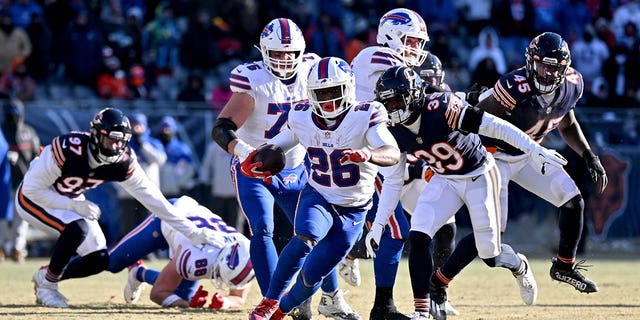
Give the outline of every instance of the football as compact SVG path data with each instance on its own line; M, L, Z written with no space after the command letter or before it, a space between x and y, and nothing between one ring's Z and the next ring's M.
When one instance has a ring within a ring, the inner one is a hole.
M257 148L257 152L254 158L254 162L263 162L262 166L257 169L264 171L269 171L273 175L275 175L282 171L285 165L285 154L282 148L278 146L271 144L266 144Z

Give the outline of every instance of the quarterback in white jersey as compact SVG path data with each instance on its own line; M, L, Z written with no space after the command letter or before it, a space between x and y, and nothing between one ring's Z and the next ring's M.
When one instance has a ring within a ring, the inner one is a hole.
M316 62L309 73L308 82L309 104L301 104L293 108L289 114L288 124L291 130L280 134L269 142L287 151L299 143L305 147L311 163L309 181L301 193L294 226L294 236L283 250L282 256L287 258L279 260L268 293L250 315L249 319L279 319L312 296L319 289L321 280L329 274L344 257L360 235L364 217L371 204L377 167L393 165L399 161L400 153L387 127L387 115L383 106L376 102L356 103L354 91L355 79L349 65L340 58L330 57ZM297 281L286 296L283 295L291 279L298 270L300 271ZM241 165L250 165L251 157ZM360 319L352 316L347 319Z

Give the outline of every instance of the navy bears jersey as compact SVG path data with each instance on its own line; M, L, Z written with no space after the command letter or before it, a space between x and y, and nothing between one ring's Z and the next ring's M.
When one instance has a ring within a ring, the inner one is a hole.
M421 111L420 126L417 134L413 133L409 128L402 125L393 126L389 128L396 140L401 151L426 160L437 173L445 175L461 175L466 174L480 167L486 160L487 152L477 134L468 134L468 132L476 133L482 116L476 112L463 112L464 109L471 110L470 106L450 92L428 94L425 100L425 104Z
M123 181L131 175L134 169L135 159L130 148L127 149L120 161L115 163L101 166L94 169L90 167L88 158L90 153L89 146L90 135L86 132L72 132L68 134L55 137L52 141L51 146L52 154L56 164L61 170L61 176L54 182L54 187L60 194L72 197L78 196L87 190L95 188L104 182L113 181Z
M505 110L499 116L525 132L533 139L539 142L551 131L555 129L566 114L572 110L582 95L584 84L581 74L570 66L566 73L565 81L558 87L552 100L548 102L537 92L531 83L527 80L525 68L520 68L501 76L494 87L493 96ZM499 150L512 155L519 155L523 152L503 141L483 137L483 143L488 147L495 147Z

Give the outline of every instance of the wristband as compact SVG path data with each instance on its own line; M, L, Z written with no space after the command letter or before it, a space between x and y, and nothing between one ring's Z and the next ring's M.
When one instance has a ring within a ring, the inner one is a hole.
M234 150L234 154L241 158L241 159L245 160L248 156L255 148L241 140L240 139L236 145L235 144Z
M172 304L177 301L182 299L180 297L174 294L172 294L163 300L161 305L166 308L171 307Z

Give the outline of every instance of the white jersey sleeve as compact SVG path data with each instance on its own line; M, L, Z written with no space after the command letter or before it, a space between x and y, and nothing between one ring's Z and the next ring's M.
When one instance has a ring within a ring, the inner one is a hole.
M361 163L343 162L343 151L349 149L373 148L369 140L378 141L385 141L382 137L373 137L379 126L386 126L387 117L386 110L378 103L364 102L351 107L344 113L338 117L333 125L327 125L324 120L312 112L310 107L292 109L289 119L289 125L301 144L306 148L308 157L311 163L309 179L309 184L316 190L330 203L347 207L355 207L364 205L369 202L374 191L374 183L377 172L377 166L370 162Z
M283 81L273 76L265 67L261 60L240 65L231 72L230 81L230 87L233 92L249 94L254 100L254 106L253 110L244 123L237 131L238 136L244 141L254 147L258 147L274 137L283 130L289 130L286 125L287 117L290 110L298 105L307 103L306 76L310 70L310 65L318 56L314 54L305 54L299 68L297 76L290 80ZM300 145L286 154L286 168L298 167L304 159L304 149Z
M134 170L129 178L119 183L123 188L150 211L157 215L163 221L169 224L175 229L186 236L190 235L197 231L195 224L187 219L184 213L174 207L165 197L160 190L146 175L136 160Z
M351 66L355 76L356 84L356 99L359 101L371 101L375 100L375 88L377 80L384 71L394 66L404 66L405 64L401 56L391 48L380 46L373 46L364 49L358 53L351 63Z
M61 170L56 163L51 150L51 145L47 145L43 150L40 155L32 160L30 164L29 169L25 174L22 185L22 190L24 195L42 207L60 209L70 209L73 200L66 196L62 195L55 190L53 186L55 182L61 175Z

